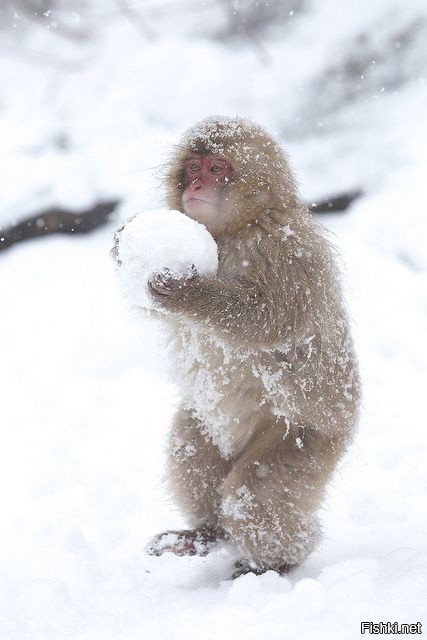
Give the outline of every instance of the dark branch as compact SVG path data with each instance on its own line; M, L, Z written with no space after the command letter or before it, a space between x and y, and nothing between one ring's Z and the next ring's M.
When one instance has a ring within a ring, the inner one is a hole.
M350 192L338 194L308 205L309 209L314 213L336 213L344 211L351 207L354 201L360 197L363 192L359 189Z
M17 223L4 228L0 228L0 251L10 247L14 244L25 240L44 236L55 233L60 233L81 234L90 232L96 228L108 222L111 214L119 203L118 199L99 203L91 208L78 212L70 212L59 208L55 208L43 211Z
M82 234L87 233L108 222L110 216L119 203L118 199L99 203L91 208L80 212L72 212L56 208L43 211L19 222L4 228L0 228L0 252L19 242L56 233ZM347 210L362 194L362 190L355 190L351 192L335 195L309 205L309 209L314 213L337 213Z

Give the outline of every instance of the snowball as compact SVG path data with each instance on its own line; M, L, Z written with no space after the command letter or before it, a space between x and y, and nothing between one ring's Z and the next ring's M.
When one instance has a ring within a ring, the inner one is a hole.
M142 212L126 224L119 236L117 256L120 263L119 276L121 288L126 299L134 306L152 308L156 306L149 293L148 282L151 276L167 267L174 275L185 276L193 264L200 275L215 275L218 267L218 250L215 240L203 225L191 219L179 211L163 209Z

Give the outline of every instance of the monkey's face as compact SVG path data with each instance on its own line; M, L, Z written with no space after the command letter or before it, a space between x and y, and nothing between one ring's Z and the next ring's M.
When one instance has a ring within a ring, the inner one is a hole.
M205 225L210 232L214 235L227 224L229 216L229 208L226 196L227 185L231 179L233 170L229 162L220 156L213 154L200 155L193 154L185 160L184 171L185 181L182 196L182 203L184 211L189 217Z

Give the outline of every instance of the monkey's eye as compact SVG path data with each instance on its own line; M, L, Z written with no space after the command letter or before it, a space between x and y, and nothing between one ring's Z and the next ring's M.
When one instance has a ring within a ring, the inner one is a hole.
M221 164L217 163L219 164L213 164L211 167L211 172L215 174L218 174L223 172L225 168L225 165Z
M192 162L189 167L191 172L198 172L200 169L200 164L196 162Z

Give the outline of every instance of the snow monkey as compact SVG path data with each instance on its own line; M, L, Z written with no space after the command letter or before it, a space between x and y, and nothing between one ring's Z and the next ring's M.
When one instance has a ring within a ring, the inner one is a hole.
M301 563L320 541L318 512L328 481L349 443L357 419L359 400L359 377L333 251L299 197L286 157L272 137L261 127L248 120L210 117L186 133L167 166L167 205L204 224L218 243L219 265L217 276L201 276L194 270L185 280L175 278L166 270L153 276L149 283L152 296L165 311L164 318L171 338L176 376L183 400L173 422L168 446L167 481L173 497L192 529L159 534L149 545L148 553L205 554L221 539L232 542L240 559L236 564L234 576L250 571L261 573L270 569L283 572Z

